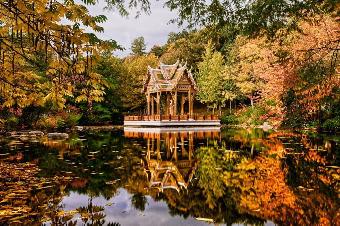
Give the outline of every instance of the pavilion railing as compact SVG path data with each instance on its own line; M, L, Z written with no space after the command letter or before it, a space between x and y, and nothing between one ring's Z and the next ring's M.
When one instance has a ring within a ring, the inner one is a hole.
M182 121L191 120L204 121L208 121L219 120L219 117L216 115L205 115L195 114L191 116L187 115L150 115L130 116L124 116L124 121Z

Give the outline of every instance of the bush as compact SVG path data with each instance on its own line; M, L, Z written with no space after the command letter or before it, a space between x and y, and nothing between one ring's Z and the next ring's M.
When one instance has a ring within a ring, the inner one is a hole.
M36 127L37 127L41 129L64 129L64 128L76 126L78 123L78 122L82 116L81 114L71 113L62 113L64 114L54 115L46 115L40 118L36 123Z
M340 131L340 116L330 119L326 120L321 126L322 129L328 131Z
M38 120L35 125L37 128L44 129L56 129L58 126L62 125L62 119L60 117L45 115Z
M87 111L81 119L81 124L86 125L98 125L108 123L110 123L112 119L112 111L108 108L100 104L95 104L91 110L92 111Z
M17 127L19 123L19 118L18 118L14 116L11 116L6 119L4 125L5 123L5 128L8 129L13 129Z
M226 114L222 116L221 119L221 123L227 125L234 125L238 123L237 117L234 115L230 115Z
M67 116L67 117L64 122L64 126L69 127L73 127L77 125L78 125L78 123L80 119L82 116L82 114L69 113Z
M261 117L268 113L265 107L258 105L257 106L251 107L249 107L244 111L239 114L238 121L247 125L261 125L266 121L265 118Z

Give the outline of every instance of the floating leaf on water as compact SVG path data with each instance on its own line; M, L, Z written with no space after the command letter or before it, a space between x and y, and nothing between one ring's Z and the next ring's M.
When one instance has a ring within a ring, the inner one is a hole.
M213 219L207 218L196 218L196 220L201 221L203 221L212 223L215 221Z
M333 166L326 166L326 168L330 168L339 169L340 167L338 166L337 166L331 165Z

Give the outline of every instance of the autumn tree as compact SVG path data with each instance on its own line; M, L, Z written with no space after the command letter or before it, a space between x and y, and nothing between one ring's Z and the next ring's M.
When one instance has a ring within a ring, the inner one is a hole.
M97 32L104 31L98 24L105 21L106 17L102 15L92 17L85 6L81 3L77 4L72 1L49 1L45 0L31 1L15 0L17 1L0 1L0 8L2 24L0 30L1 36L0 40L1 58L0 66L3 72L0 77L0 89L2 100L2 106L7 107L16 106L21 108L31 105L42 105L47 102L52 102L56 108L64 108L67 98L74 98L79 102L84 101L90 103L103 100L105 83L100 74L95 73L92 69L98 55L102 51L117 48L116 42L110 41L102 41L93 34L84 32L80 25L86 26ZM61 18L66 18L71 25L61 23Z
M146 102L146 99L144 95L141 91L143 84L145 78L147 74L147 67L149 66L155 68L159 63L158 59L155 55L151 54L150 55L136 56L132 56L128 57L123 61L123 65L126 69L126 73L123 73L119 79L119 91L123 107L125 111L138 111L138 110L142 111L143 107Z
M153 54L158 57L161 57L164 52L164 51L163 47L156 45L155 45L151 48L150 53Z
M197 64L201 61L204 54L205 49L204 47L208 41L208 38L202 35L202 32L194 31L190 32L184 31L179 33L175 33L173 32L169 34L167 44L163 46L163 52L160 58L161 61L167 64L171 64L175 63L179 59L184 61L192 67L192 71L197 71Z

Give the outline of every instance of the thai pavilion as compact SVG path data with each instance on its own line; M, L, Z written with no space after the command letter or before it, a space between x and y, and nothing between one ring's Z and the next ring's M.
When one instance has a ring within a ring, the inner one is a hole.
M181 126L200 125L217 126L221 124L217 116L211 115L200 115L194 114L194 97L198 89L192 74L185 63L183 66L178 60L175 64L171 65L160 64L159 68L154 68L148 67L146 79L144 81L142 91L145 95L147 101L145 115L133 116L125 116L124 121L124 125L129 126Z

